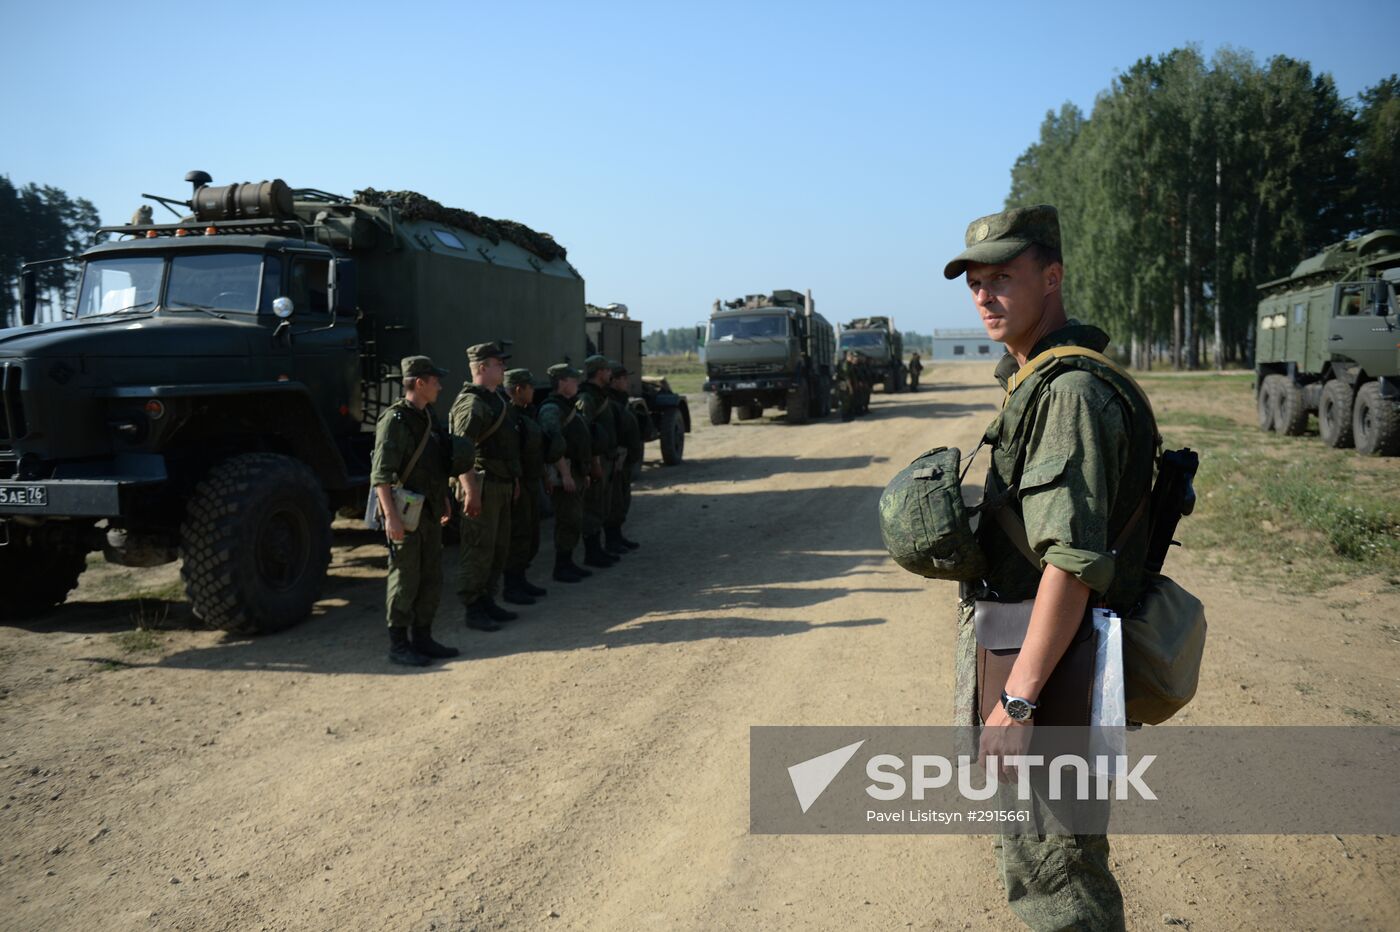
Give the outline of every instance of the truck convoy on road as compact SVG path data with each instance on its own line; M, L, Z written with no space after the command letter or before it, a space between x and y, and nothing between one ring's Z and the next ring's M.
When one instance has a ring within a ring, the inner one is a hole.
M691 418L687 398L672 391L666 378L642 376L643 343L642 322L629 318L627 305L615 303L602 307L587 304L586 329L588 354L598 353L622 363L631 375L632 405L639 417L644 433L644 441L658 440L665 465L678 465L683 461L685 436L691 429Z
M894 328L891 318L883 315L853 319L842 328L839 337L839 351L852 350L866 357L866 364L872 375L871 383L882 383L884 392L888 394L903 390L906 382L906 370L904 360L902 334Z
M0 579L6 616L32 614L60 604L75 585L92 549L125 566L150 566L182 558L182 577L195 613L210 625L241 632L275 631L304 617L320 594L329 562L333 512L364 508L375 419L398 396L399 358L429 352L451 373L444 380L444 405L454 397L467 374L464 347L491 340L512 340L513 363L540 373L559 359L583 360L585 349L584 281L554 239L521 225L448 208L413 192L360 191L352 198L270 182L213 186L206 172L190 172L190 200L154 199L189 212L173 223L140 222L101 230L113 238L83 251L76 309L70 319L34 325L37 291L33 263L22 274L22 326L0 331Z
M1316 412L1322 441L1335 448L1355 447L1361 454L1400 455L1400 315L1396 292L1400 291L1400 231L1383 230L1335 244L1300 263L1289 276L1261 285L1264 296L1258 307L1255 387L1260 428L1298 436L1307 429L1309 414Z
M766 407L786 410L789 423L800 423L829 414L836 359L835 336L832 326L815 311L811 293L780 289L770 294L755 294L723 303L716 299L705 342L707 379L702 388L709 393L709 419L715 425L729 424L733 412L742 420L757 419Z

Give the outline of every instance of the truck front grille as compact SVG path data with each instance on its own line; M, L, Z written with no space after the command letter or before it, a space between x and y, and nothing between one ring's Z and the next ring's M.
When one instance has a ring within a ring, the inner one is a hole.
M711 364L709 368L711 377L716 378L768 375L780 372L782 368L781 364L765 363L756 364Z
M21 369L18 363L7 361L0 364L0 442L22 439L27 433L27 425L25 420L21 390Z

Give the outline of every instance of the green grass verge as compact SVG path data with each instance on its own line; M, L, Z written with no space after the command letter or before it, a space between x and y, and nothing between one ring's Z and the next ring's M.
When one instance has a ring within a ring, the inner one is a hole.
M1146 377L1141 380L1151 394L1167 447L1189 446L1201 453L1201 464L1195 485L1199 501L1195 513L1183 519L1176 537L1206 561L1227 565L1240 575L1315 591L1363 576L1375 576L1391 587L1400 585L1400 460L1357 456L1356 451L1328 449L1316 436L1286 437L1259 431L1254 425L1254 402L1249 374Z
M698 394L705 379L705 369L698 359L681 356L645 356L643 362L643 371L645 376L666 377L673 391L682 394Z

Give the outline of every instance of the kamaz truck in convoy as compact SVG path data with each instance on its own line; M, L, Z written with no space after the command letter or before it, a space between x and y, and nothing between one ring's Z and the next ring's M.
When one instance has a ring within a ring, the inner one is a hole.
M1362 454L1400 455L1400 311L1396 302L1400 284L1400 231L1383 230L1332 245L1319 254L1303 260L1289 276L1262 285L1256 332L1256 395L1260 428L1290 435L1304 434L1310 414L1316 412L1322 441L1335 448L1354 447Z
M0 612L11 617L45 610L64 601L95 548L115 563L145 567L182 558L181 573L195 613L211 625L242 632L272 631L304 618L321 591L329 560L333 513L364 508L376 415L399 394L399 359L424 352L449 371L438 406L446 410L467 375L466 346L490 340L513 340L513 363L543 374L548 364L584 358L584 283L554 239L518 224L451 209L412 192L361 191L351 198L270 182L213 186L206 172L190 172L191 199L152 198L189 212L175 222L103 228L110 239L83 251L76 305L65 320L35 325L36 289L33 265L22 273L22 326L0 331Z
M903 390L905 386L905 369L902 334L894 328L891 318L884 316L873 316L852 320L842 328L839 337L839 350L843 353L850 349L866 357L867 365L873 373L872 384L878 382L883 383L883 391L888 394Z
M723 302L715 301L705 341L706 380L710 422L715 425L728 424L733 412L742 420L759 418L765 408L784 409L790 423L805 423L809 418L826 416L831 411L831 392L835 362L835 337L833 327L815 311L811 295L784 289Z
M673 392L665 377L642 377L643 342L641 322L630 318L627 305L615 303L602 307L586 305L587 352L601 354L621 363L629 371L633 408L644 431L644 441L658 440L663 462L667 465L678 465L683 461L685 436L691 429L690 411L685 397Z

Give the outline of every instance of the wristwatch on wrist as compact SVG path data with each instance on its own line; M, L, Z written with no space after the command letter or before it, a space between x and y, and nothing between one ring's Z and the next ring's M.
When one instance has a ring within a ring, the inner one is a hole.
M1001 702L1008 716L1013 720L1019 722L1026 722L1030 720L1038 705L1023 698L1010 696L1003 690L1001 694Z

